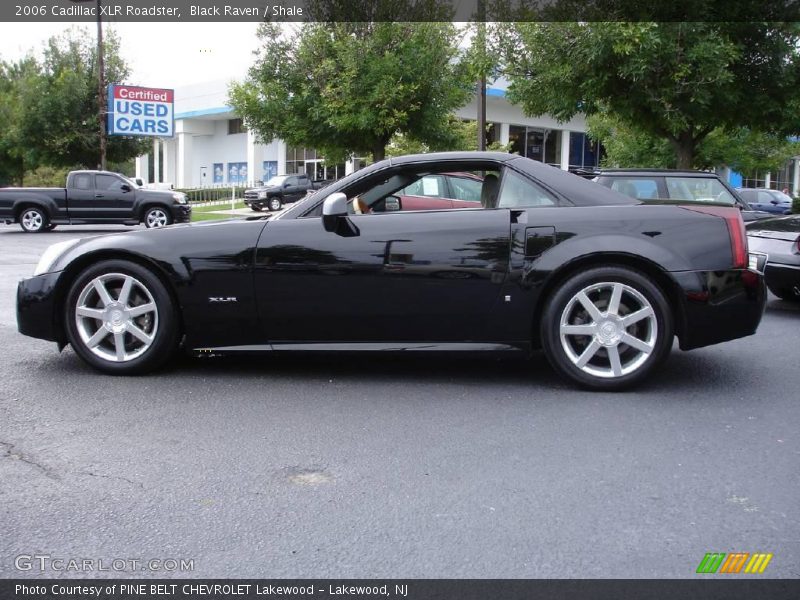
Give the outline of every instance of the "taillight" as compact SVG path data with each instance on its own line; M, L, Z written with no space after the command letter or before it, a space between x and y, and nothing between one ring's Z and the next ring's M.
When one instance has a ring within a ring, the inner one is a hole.
M796 254L800 254L800 235L795 242L795 246L794 251Z
M747 267L747 258L748 252L746 231L742 217L739 209L734 207L722 207L702 205L682 205L681 208L720 217L724 219L728 228L731 245L733 260L733 268L738 269L743 269Z

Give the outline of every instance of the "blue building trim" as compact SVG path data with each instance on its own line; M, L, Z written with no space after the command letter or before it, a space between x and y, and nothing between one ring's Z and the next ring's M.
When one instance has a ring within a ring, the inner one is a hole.
M505 90L494 88L488 88L487 86L486 93L487 96L496 97L501 97L505 98L506 94Z
M220 107L183 112L175 115L174 119L184 119L228 113L233 111L232 107L223 106L225 107Z

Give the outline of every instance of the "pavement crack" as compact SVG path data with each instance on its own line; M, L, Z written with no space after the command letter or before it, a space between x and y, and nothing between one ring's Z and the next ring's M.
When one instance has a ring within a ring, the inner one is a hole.
M123 481L129 484L140 488L143 490L145 489L144 485L140 482L135 481L122 476L107 475L96 473L92 471L77 471L78 474L93 477L106 479L110 479Z
M35 460L27 454L17 450L15 444L10 443L8 442L0 441L0 447L2 447L2 453L0 457L13 459L25 463L34 467L41 471L47 477L57 481L61 479L51 468Z

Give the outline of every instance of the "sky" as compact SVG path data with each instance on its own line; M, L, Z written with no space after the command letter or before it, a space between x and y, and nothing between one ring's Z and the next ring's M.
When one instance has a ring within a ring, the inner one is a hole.
M104 29L115 29L121 41L121 52L132 72L130 80L125 83L150 87L172 88L194 83L224 79L242 79L254 60L253 52L259 43L256 37L257 22L239 23L122 23L104 24ZM0 23L0 59L17 60L31 50L40 53L47 39L71 26L67 23ZM92 23L76 25L84 28L93 41L96 37L96 25Z

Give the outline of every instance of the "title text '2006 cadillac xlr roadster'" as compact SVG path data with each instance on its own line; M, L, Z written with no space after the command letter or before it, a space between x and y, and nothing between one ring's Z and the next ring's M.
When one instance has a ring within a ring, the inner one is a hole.
M754 334L766 303L763 278L749 258L743 222L736 208L700 205L647 205L568 173L516 155L468 152L408 156L375 163L313 194L275 218L255 218L108 235L56 244L44 253L33 277L19 282L17 323L22 334L71 345L82 359L102 371L114 374L144 373L162 366L179 347L197 355L271 351L528 351L540 349L557 372L581 386L596 389L622 389L642 381L669 353L676 335L683 351Z

